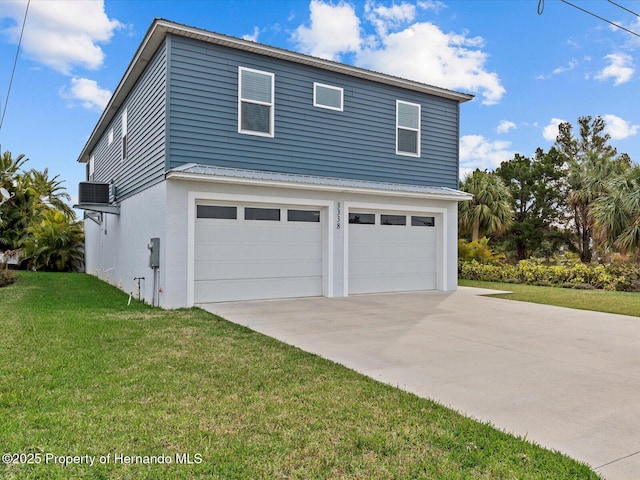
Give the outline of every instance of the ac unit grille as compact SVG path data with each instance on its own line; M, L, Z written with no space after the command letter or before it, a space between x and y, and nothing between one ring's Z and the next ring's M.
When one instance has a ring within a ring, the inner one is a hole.
M92 182L79 182L79 204L109 204L110 185L108 183Z

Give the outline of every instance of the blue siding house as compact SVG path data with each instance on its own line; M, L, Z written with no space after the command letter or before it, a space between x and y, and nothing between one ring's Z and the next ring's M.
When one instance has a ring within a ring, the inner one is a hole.
M221 301L438 289L453 290L457 287L457 203L469 197L458 190L460 104L471 99L470 95L157 19L151 26L77 161L86 164L87 181L81 184L79 208L85 209L86 271L167 309Z

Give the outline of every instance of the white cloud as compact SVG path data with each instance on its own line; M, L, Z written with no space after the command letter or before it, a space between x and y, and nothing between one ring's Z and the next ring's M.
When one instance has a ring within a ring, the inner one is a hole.
M245 40L256 42L257 42L260 31L259 27L255 26L252 34L246 34L241 37Z
M447 7L447 5L441 1L437 0L418 0L417 3L418 7L424 10L433 10L437 13L442 9Z
M365 5L364 20L373 25L376 33L368 36L362 32L360 20L355 13L354 7L341 1L336 6L319 0L312 0L310 4L310 26L301 25L293 32L292 39L297 49L312 55L338 60L341 54L355 54L355 62L358 66L446 88L463 90L480 94L487 105L497 103L506 92L497 73L488 71L486 65L489 56L484 50L484 38L471 36L467 33L446 33L431 22L415 22L415 7L405 2L388 7L380 5L370 0ZM437 2L422 2L421 8L436 8Z
M543 138L548 141L555 142L558 135L558 128L559 124L566 122L566 120L556 118L552 118L549 124L543 128Z
M28 57L61 73L68 74L77 66L94 70L102 66L105 54L99 44L108 43L116 29L124 27L119 21L110 18L106 15L103 0L72 1L68 0L31 1L22 44L22 49ZM21 1L1 1L0 6L0 17L13 19L14 25L4 31L17 44L27 2Z
M561 74L565 72L573 70L579 63L575 60L570 60L567 65L560 66L554 69L551 73L547 75L541 74L535 77L538 80L545 80L550 78L553 76Z
M492 170L499 166L501 162L509 160L514 157L515 151L511 150L511 143L507 141L491 141L480 135L466 135L461 137L460 142L460 173L461 177L477 168Z
M604 81L610 78L614 78L614 85L619 85L628 82L632 77L635 71L635 68L633 64L633 59L630 55L622 53L615 53L604 56L604 60L609 60L610 64L597 74L594 78L601 81Z
M293 32L292 39L300 50L314 56L339 61L340 54L357 51L360 47L361 40L360 31L360 21L356 14L353 6L342 1L336 5L327 4L319 0L311 0L310 5L310 26L301 25Z
M613 140L621 140L634 135L640 130L640 125L632 125L624 119L612 114L602 115L606 125L604 132L610 135Z
M497 133L508 133L509 130L517 128L515 123L510 121L504 120L502 120L496 129Z
M61 97L74 102L79 101L82 106L89 110L102 111L106 106L111 97L111 93L109 90L100 88L96 81L85 78L79 78L73 77L69 87L63 87L60 92Z
M397 28L405 24L414 20L416 13L415 5L406 3L394 4L390 7L380 5L376 5L373 1L368 0L365 5L365 18L374 25L379 36L385 36L390 28Z

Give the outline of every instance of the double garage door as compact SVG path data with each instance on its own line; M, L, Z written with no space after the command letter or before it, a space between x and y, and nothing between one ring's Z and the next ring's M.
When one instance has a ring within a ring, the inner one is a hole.
M323 267L334 259L324 259L323 236L335 233L322 226L326 219L319 208L299 207L201 204L196 206L194 293L195 303L277 298L323 296ZM397 213L364 212L349 213L348 238L348 290L349 294L436 289L437 285L436 270L436 231L434 217ZM345 267L343 262L334 262L334 270Z

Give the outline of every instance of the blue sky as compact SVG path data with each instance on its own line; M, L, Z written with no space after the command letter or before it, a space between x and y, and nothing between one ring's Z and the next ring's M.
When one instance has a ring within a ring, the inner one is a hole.
M84 166L75 161L154 17L160 17L204 29L327 58L476 95L475 99L461 106L461 165L463 173L474 168L494 168L517 153L531 156L538 146L546 150L553 144L559 120L575 123L580 115L604 116L615 147L640 163L640 38L609 25L558 0L545 0L543 15L538 15L538 0L360 0L356 1L288 0L217 1L31 0L22 45L8 104L7 90L27 1L0 0L0 104L8 107L0 135L1 148L30 158L29 166L59 174L74 199L78 182L84 180ZM605 0L570 0L574 4L640 33L640 18ZM615 0L630 10L640 12L639 0Z

